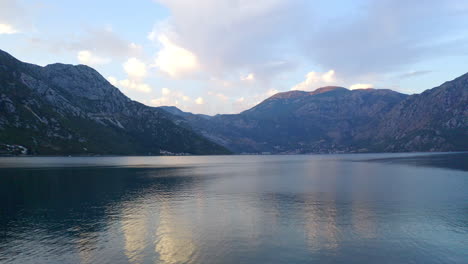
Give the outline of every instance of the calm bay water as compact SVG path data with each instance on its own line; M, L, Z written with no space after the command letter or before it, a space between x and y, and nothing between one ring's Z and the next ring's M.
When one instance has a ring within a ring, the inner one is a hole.
M468 263L468 153L452 154L376 154L342 155L265 156L147 157L66 157L0 158L0 263L292 263Z

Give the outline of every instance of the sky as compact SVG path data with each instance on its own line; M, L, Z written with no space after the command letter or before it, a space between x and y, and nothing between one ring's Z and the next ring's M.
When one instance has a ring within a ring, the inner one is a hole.
M257 104L275 93L296 90L311 91L323 86L334 85L355 89L364 88L389 89L409 94L418 93L441 84L468 72L468 1L462 0L226 0L88 0L74 1L52 0L0 0L0 48L23 61L44 66L51 63L84 64L96 69L111 83L132 99L150 106L174 105L185 111L207 114L239 113Z

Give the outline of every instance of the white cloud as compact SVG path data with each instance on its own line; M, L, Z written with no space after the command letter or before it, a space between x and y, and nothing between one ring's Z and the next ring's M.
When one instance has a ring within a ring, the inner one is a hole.
M243 97L241 97L235 100L237 101L235 102L239 103L243 103L245 100L245 98Z
M183 102L185 107L189 106L194 103L196 103L196 101L191 101L191 98L180 91L174 91L168 88L165 87L161 89L161 91L162 96L161 97L150 100L150 104L154 106L180 106Z
M232 89L240 88L245 91L250 89L247 81L243 86L239 85L234 81L246 81L249 73L254 72L256 88L266 90L287 72L300 65L317 65L326 69L334 69L343 83L349 85L359 83L378 83L366 77L372 74L381 79L389 74L406 70L409 64L428 61L435 57L464 54L467 46L466 30L468 23L466 19L467 1L453 0L427 0L422 7L419 1L359 0L357 4L344 4L344 8L336 9L334 1L319 0L315 1L305 0L290 1L280 0L237 1L229 0L155 0L170 10L170 18L165 22L169 27L171 32L167 38L172 42L196 55L198 63L208 75L233 82ZM334 85L335 74L318 73L320 81L305 82L293 89L309 90L326 85ZM284 62L282 66L271 67L261 66L274 61ZM153 31L147 38L157 41L160 35L157 31ZM231 96L245 96L240 92L234 95L222 91ZM242 71L244 76L235 75ZM436 21L430 17L439 17ZM427 27L431 30L420 30Z
M322 74L321 78L324 82L329 83L331 83L335 81L335 71L333 70L331 70L327 72L323 74Z
M215 97L222 101L226 102L226 101L230 100L230 98L224 94L219 92L211 91L207 93L209 94L208 95Z
M217 93L216 95L221 101L225 101L225 102L229 100L230 100L230 98L224 94L222 93Z
M134 79L141 79L145 77L147 73L147 71L146 64L134 57L129 59L123 64L123 67L129 78Z
M157 42L158 38L158 34L162 34L158 31L161 31L161 29L159 29L163 27L159 26L163 24L165 23L159 23L159 25L154 27L152 31L148 33L147 37L150 41L155 42ZM167 25L164 26L168 27Z
M335 71L332 69L327 72L323 73L315 72L314 71L310 72L306 75L306 79L302 82L294 86L291 90L300 90L305 91L310 90L314 90L319 87L333 84L337 82L336 77Z
M352 90L359 89L367 89L375 87L371 84L367 84L359 83L358 84L354 84L350 86L351 91Z
M118 84L120 87L145 93L150 93L152 90L150 86L148 84L139 82L134 80L125 79L119 81Z
M0 0L0 35L5 34L28 33L33 28L32 21L36 10L30 7L36 5L32 4L28 5L23 1L19 0Z
M157 98L150 100L150 104L154 106L167 106L168 98L164 97L160 97L162 98Z
M284 60L286 55L277 51L283 51L286 43L290 42L292 34L296 40L300 35L305 34L305 30L301 30L299 27L309 23L302 18L310 18L310 11L305 6L310 5L307 0L288 1L280 0L235 1L229 0L199 0L195 1L179 0L155 0L170 9L171 16L164 26L169 27L171 32L168 38L197 56L197 60L210 75L220 76L231 73L239 69L252 71L254 65L261 65L274 60ZM155 31L148 35L148 39L157 39L158 35Z
M112 85L123 89L123 90L128 92L128 91L132 90L145 93L150 93L152 90L150 86L148 84L144 83L134 80L127 79L119 80L115 77L114 76L110 76L106 78Z
M110 83L114 86L117 86L118 84L118 79L116 77L112 76L108 76L107 79L109 82Z
M279 93L279 91L275 89L272 89L268 90L267 94L266 92L267 97L270 97L278 93Z
M129 45L128 43L129 53L129 54L136 55L142 54L143 52L143 48L142 46L132 42Z
M200 105L204 104L204 99L202 97L198 97L195 101L196 104Z
M135 91L145 93L150 93L152 90L151 86L144 82L144 78L147 73L147 67L145 63L141 61L136 58L132 57L127 60L122 66L127 75L127 79L119 80L111 75L107 78L110 83L115 86L123 89L124 93L125 92Z
M160 34L157 39L163 47L158 51L155 61L155 66L159 67L161 71L169 75L170 77L175 78L189 74L198 71L200 67L196 56L192 52L177 45L170 40L168 36L164 34ZM150 39L154 39L154 33L150 33Z
M92 66L93 65L100 65L109 63L111 60L108 58L106 58L100 57L92 53L91 51L87 50L83 50L78 52L77 57L79 63Z
M245 76L241 76L241 80L244 81L251 81L255 80L255 75L253 73L249 73L249 74Z
M170 89L166 88L162 88L162 94L165 96L169 95L171 93Z
M13 25L2 23L0 23L0 34L14 34L19 32Z

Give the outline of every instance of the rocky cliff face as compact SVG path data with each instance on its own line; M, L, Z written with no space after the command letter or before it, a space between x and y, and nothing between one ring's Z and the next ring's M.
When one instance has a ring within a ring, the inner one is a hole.
M295 91L280 93L269 98L258 105L238 115L219 115L207 120L191 116L182 118L200 133L214 141L236 152L256 153L261 152L284 153L321 153L385 151L389 152L406 151L441 151L468 150L468 112L467 108L468 74L418 95L407 95L384 89L373 89L351 90L341 87L324 87L313 92Z
M454 80L447 82L438 87L426 91L420 94L411 96L397 105L385 116L385 120L379 124L375 137L382 141L383 151L435 151L468 150L468 73Z
M172 115L161 109L146 106L130 100L92 68L82 65L75 66L62 64L54 64L42 67L21 62L0 50L0 152L11 153L11 149L18 151L18 146L27 148L27 154L150 154L171 153L214 154L229 153L226 149L202 137L187 127L183 127L174 123Z

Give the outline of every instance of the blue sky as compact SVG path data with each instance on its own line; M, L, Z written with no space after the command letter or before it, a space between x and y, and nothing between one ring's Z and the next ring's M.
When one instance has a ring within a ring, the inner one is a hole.
M355 0L328 1L298 0L156 0L116 1L0 0L0 48L27 62L43 65L57 62L88 65L96 69L107 79L131 98L151 106L174 105L186 111L210 114L239 112L247 109L275 93L293 89L312 90L325 85L338 85L350 88L389 88L405 93L418 93L468 72L468 1L462 0L435 1Z

